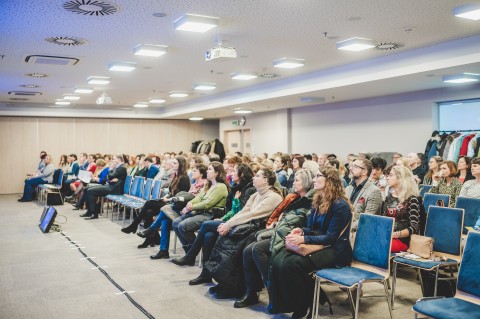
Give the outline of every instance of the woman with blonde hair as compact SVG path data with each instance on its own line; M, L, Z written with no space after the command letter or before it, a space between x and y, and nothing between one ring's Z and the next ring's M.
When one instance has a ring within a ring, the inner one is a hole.
M411 235L420 233L420 215L422 202L419 196L418 186L413 178L413 173L409 168L402 166L393 166L387 178L389 188L389 192L385 199L382 209L382 214L395 219L391 252L398 252L408 250Z
M303 256L283 249L272 257L272 263L270 275L269 291L270 303L268 309L270 313L284 313L293 312L292 318L303 318L306 314L313 301L314 282L311 278L311 273L323 268L334 267L341 267L349 265L352 259L352 250L349 240L349 229L352 217L352 207L346 195L337 169L327 166L321 166L314 181L315 193L311 213L305 228L294 228L285 239L286 243L295 245L306 244L325 245L325 248L307 256Z

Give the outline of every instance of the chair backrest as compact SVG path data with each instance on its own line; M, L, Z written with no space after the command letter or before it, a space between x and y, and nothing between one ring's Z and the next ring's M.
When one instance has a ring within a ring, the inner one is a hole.
M140 198L141 198L143 190L144 180L145 182L145 177L136 176L133 181L130 193L130 195Z
M423 201L424 208L428 213L429 206L438 206L437 203L438 200L443 200L445 207L448 207L450 200L450 195L444 194L425 193Z
M464 294L475 296L476 302L478 305L480 302L480 277L478 274L478 268L480 264L480 233L472 231L468 234L466 243L458 275L457 288L457 292L456 297L470 301L475 302L475 300L465 298Z
M147 200L151 199L150 198L152 188L153 180L154 179L147 179L145 182L144 186L143 191L142 199Z
M155 199L154 200L159 198L161 189L162 181L160 180L154 180L153 188L152 190L151 199Z
M360 214L353 250L353 261L352 266L366 269L388 277L390 270L390 262L389 264L392 237L392 233L394 225L394 219L389 217L366 214ZM363 267L367 266L371 267Z
M436 255L449 255L449 257L459 260L461 253L461 237L463 229L464 212L463 209L443 207L434 206L430 206L426 223L425 236L434 238L433 250Z
M457 197L455 208L459 208L464 209L464 227L474 227L476 223L480 216L480 199L478 198ZM463 233L466 234L469 232L464 228Z
M425 197L424 196L426 192L427 194L432 187L432 185L428 185L420 184L419 187L419 192L421 197Z
M124 189L124 194L128 195L129 193L130 195L130 191L132 182L132 176L128 175L127 175L125 180Z
M61 169L57 169L58 175L56 181L56 185L58 188L62 188L61 187L63 183L63 179L64 171ZM53 180L55 183L55 178Z

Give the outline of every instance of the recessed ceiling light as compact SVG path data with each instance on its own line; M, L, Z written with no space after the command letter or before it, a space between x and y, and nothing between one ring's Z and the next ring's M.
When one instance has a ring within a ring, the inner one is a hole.
M150 100L149 98L149 103L154 104L161 104L167 102L163 99L159 98L151 98Z
M75 88L74 89L74 93L81 94L88 94L93 92L94 90L92 88L84 87L77 87Z
M355 38L353 38L338 42L336 44L337 49L341 50L356 51L360 51L376 47L376 42L370 39L354 37Z
M454 8L452 11L453 15L459 17L474 20L480 20L480 5L478 4L467 4Z
M451 83L458 84L465 83L476 82L480 81L480 76L478 75L465 73L463 74L452 75L444 76L443 78L443 82L447 83Z
M192 121L200 121L204 119L203 117L190 117L189 120Z
M170 93L169 91L169 96L172 97L179 98L183 97L187 97L188 95L188 93L183 91L171 91Z
M325 98L321 97L301 97L300 99L302 103L321 103L325 101Z
M248 73L236 72L231 74L231 78L235 80L250 80L254 79L258 77L258 75L254 73Z
M253 112L251 109L238 109L234 111L234 113L239 114L249 114Z
M70 105L71 103L72 102L61 100L62 99L58 99L57 101L56 99L55 105L62 105L60 106Z
M66 100L79 100L80 98L80 96L65 94L67 95L64 95L63 99Z
M305 60L304 59L286 58L281 58L283 59L279 59L273 62L273 66L277 68L288 68L288 69L300 67L304 66L305 62Z
M158 57L167 53L168 46L161 45L143 44L138 44L134 49L134 55L144 56L157 57Z
M91 76L87 78L87 83L91 85L105 85L110 83L110 77L92 76Z
M186 14L174 21L174 26L175 30L195 32L203 33L217 26L219 21L219 18L207 16L198 15L190 14Z
M130 72L136 69L136 63L130 62L114 62L110 64L109 63L108 69L111 71Z
M216 84L214 83L199 83L201 84L196 84L194 87L195 90L198 90L207 91L216 89Z
M133 107L138 108L144 108L148 107L148 103L144 102L139 102L135 104L134 103Z

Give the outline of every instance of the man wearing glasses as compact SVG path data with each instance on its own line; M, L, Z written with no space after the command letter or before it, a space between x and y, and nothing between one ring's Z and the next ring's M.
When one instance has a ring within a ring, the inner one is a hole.
M346 188L346 194L354 208L354 214L352 222L352 232L356 232L359 218L361 213L376 214L380 213L383 199L379 188L369 181L369 177L372 171L372 164L370 160L366 159L357 159L349 166L350 174L352 181L351 185Z

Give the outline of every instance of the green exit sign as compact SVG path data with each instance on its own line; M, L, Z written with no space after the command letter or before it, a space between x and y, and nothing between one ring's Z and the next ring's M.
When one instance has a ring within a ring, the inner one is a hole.
M238 120L234 120L233 122L232 120L232 125L234 126L238 126L239 125L239 121Z

